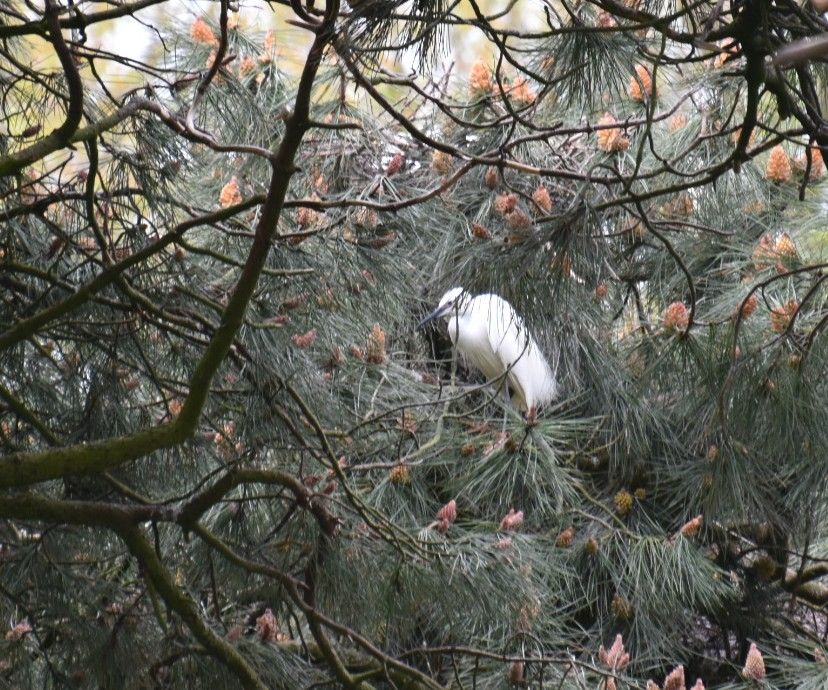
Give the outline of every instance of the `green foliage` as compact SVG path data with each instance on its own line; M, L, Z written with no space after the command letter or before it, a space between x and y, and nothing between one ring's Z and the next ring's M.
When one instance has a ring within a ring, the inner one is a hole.
M826 396L824 182L768 172L777 144L795 159L809 143L766 94L758 101L755 140L737 157L735 139L749 114L743 70L756 57L750 44L722 63L679 33L706 21L709 8L644 2L637 20L586 3L557 17L550 7L544 32L498 33L488 19L460 20L443 3L357 3L340 15L309 94L281 66L263 31L229 28L224 62L208 85L203 80L222 31L217 23L164 30L166 72L146 69L147 87L113 103L84 64L86 121L93 122L133 105L137 111L74 146L83 163L46 159L0 181L6 216L0 232L0 339L0 440L4 473L33 458L51 467L50 447L72 450L100 440L114 454L138 430L185 428L173 444L94 472L70 464L44 482L0 495L0 619L9 622L0 670L8 687L236 687L241 676L229 648L266 687L550 687L568 688L641 686L681 665L711 688L751 687L741 673L751 641L763 649L769 687L815 689L826 684L825 664L813 656L825 628ZM445 331L414 327L445 289L500 293L522 315L556 372L561 393L531 424L503 401L498 388L454 356ZM433 65L453 23L469 23L499 41L495 72L416 84L383 68L383 59L411 46L420 65ZM68 109L62 79L8 62L2 70L20 80L6 100L30 118L37 107ZM234 300L251 274L255 285L191 429L183 427L206 353L232 322ZM620 633L632 660L613 669L598 653ZM629 87L634 64L645 66L656 87ZM27 144L4 137L2 156L11 161ZM406 94L391 113L377 105L398 89ZM295 158L279 158L296 133L304 137ZM285 205L264 203L289 178ZM134 525L160 564L135 546ZM301 21L323 21L311 3ZM293 118L306 98L309 120ZM598 121L612 113L617 133ZM520 525L502 519L522 510Z

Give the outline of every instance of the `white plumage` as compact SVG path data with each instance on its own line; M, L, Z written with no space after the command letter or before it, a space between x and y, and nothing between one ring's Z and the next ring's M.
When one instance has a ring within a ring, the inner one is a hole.
M495 294L483 294L473 297L462 288L456 286L444 294L436 310L422 321L422 325L435 318L444 317L447 323L449 335L456 349L470 365L478 369L490 380L497 380L504 375L511 390L513 405L533 417L538 406L551 401L556 396L556 381L551 367L516 311L506 300Z

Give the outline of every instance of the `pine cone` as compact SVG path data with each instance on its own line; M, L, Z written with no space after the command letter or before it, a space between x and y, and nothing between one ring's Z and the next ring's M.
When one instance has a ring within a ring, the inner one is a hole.
M308 293L298 293L287 298L280 304L280 308L284 310L291 310L299 307L307 302L309 296Z
M295 334L290 338L295 346L301 349L306 349L312 345L317 336L317 329L311 329L303 334Z
M256 62L253 57L249 55L246 55L240 60L238 70L239 76L243 76L252 72L256 69Z
M617 593L615 593L611 602L610 608L617 619L624 621L630 620L633 616L634 612L632 606L624 597Z
M170 417L175 418L178 416L183 408L183 405L179 399L173 399L169 401L167 406Z
M367 229L372 230L376 229L379 224L379 215L375 209L371 208L362 207L354 214L354 222L359 225Z
M296 216L296 221L299 226L303 228L309 227L315 224L319 216L318 212L313 209L305 207L297 209Z
M689 323L689 311L686 305L680 301L675 301L666 308L663 317L662 322L665 329L673 331L685 331Z
M776 256L776 251L775 242L770 233L765 233L760 237L758 245L754 249L752 253L752 264L756 270L762 270L774 264Z
M271 609L267 608L263 614L257 618L255 623L256 631L260 638L264 642L272 642L277 639L279 631L278 622Z
M329 360L328 365L333 368L342 366L346 362L344 354L342 350L339 346L334 346L331 351L331 355Z
M479 239L484 239L486 240L491 239L492 235L490 231L485 227L478 223L472 223L472 232L473 236Z
M512 85L508 89L508 96L517 102L529 105L535 102L537 95L533 89L529 86L528 82L525 78L521 77L514 81Z
M469 80L469 84L472 95L480 95L484 93L491 93L493 86L491 70L482 61L478 61L471 68Z
M815 146L811 148L811 166L809 174L809 180L813 181L823 176L825 172L825 164L820 149ZM803 155L796 158L792 164L798 173L804 174L807 167L807 156Z
M213 65L217 59L217 50L213 49L210 53L205 61L204 66L205 69L211 69ZM214 78L217 83L223 81L220 72Z
M443 175L448 174L451 169L452 163L452 155L443 151L434 151L432 155L431 167L438 173Z
M758 299L755 294L751 294L744 302L741 306L741 315L743 319L750 317L754 312L758 305Z
M758 682L764 680L766 673L763 657L761 653L758 649L755 643L751 643L746 659L744 667L742 670L742 675L746 680Z
M241 203L242 199L237 179L234 175L223 187L220 192L219 199L219 205L224 208L236 204Z
M400 153L395 153L389 162L385 170L385 174L390 177L396 174L402 170L405 164L405 157Z
M611 647L607 650L601 645L598 653L599 659L608 669L616 671L622 670L629 664L630 658L629 654L625 650L622 635L617 634Z
M683 218L692 216L694 209L694 205L693 198L686 192L669 201L660 208L661 213L666 217Z
M557 547L562 548L568 548L572 543L575 533L574 527L570 526L563 530L557 537L555 542Z
M460 449L461 456L468 456L473 454L476 449L476 445L470 442L464 444Z
M596 20L595 25L601 28L613 28L617 26L617 22L612 14L608 12L604 11L600 11L596 16Z
M389 474L389 479L392 483L400 485L410 483L410 471L408 466L401 463L392 468Z
M517 209L505 215L506 224L510 230L524 230L532 226L532 222L528 215L520 209Z
M683 665L679 665L665 678L664 685L664 690L686 690L684 670Z
M774 247L775 255L782 258L794 258L798 257L798 252L795 244L789 234L783 232L776 240Z
M401 416L396 419L396 428L405 433L413 435L418 431L418 422L410 413L406 415L404 412Z
M495 211L500 215L504 217L515 210L518 202L518 196L514 193L506 193L508 194L497 195L495 199L494 206Z
M795 300L791 299L785 305L774 307L771 311L770 317L771 323L771 329L776 333L782 333L787 329L793 317L796 313L799 307L799 303Z
M721 51L713 60L714 68L721 68L728 62L738 57L738 49L734 46L730 46L725 50Z
M703 518L702 515L698 515L683 525L680 529L680 533L685 537L690 538L696 536L700 530Z
M552 208L552 201L548 190L545 186L541 184L534 190L532 197L535 203L548 214Z
M25 618L5 633L5 640L12 642L17 642L27 635L32 632L33 629L27 618Z
M635 66L635 75L631 78L629 88L629 94L632 99L638 101L643 101L645 98L645 93L648 97L653 95L653 85L651 73L642 63Z
M646 225L637 217L630 215L626 220L622 231L630 236L631 241L639 241L643 240L647 233Z
M318 169L313 172L311 176L313 185L316 191L322 194L327 194L329 191L329 185L322 172L321 173Z
M267 55L271 55L274 53L276 46L276 35L274 29L269 29L266 34L263 45L264 51Z
M789 157L781 145L776 145L771 151L766 166L766 179L779 183L784 183L789 181L792 175L792 170Z
M624 488L616 494L614 499L615 509L619 515L624 516L628 514L632 509L634 503L632 494Z
M679 131L685 127L687 123L687 117L682 113L676 113L670 118L669 123L669 129L671 132L675 132Z
M485 434L489 432L490 428L489 424L485 421L475 420L464 420L464 423L468 429L470 434Z
M512 507L507 514L503 518L500 523L500 529L507 531L517 530L524 522L524 515L523 511L515 511Z
M210 45L217 45L220 43L212 30L205 20L199 17L191 24L190 31L190 36L195 42L204 43Z
M439 510L436 516L437 529L442 532L446 532L451 524L453 524L457 516L456 502L453 498Z
M386 354L385 350L386 338L386 334L379 324L375 323L369 336L365 350L365 359L368 363L375 364L382 364L385 360Z
M598 149L607 152L624 151L630 146L630 140L623 135L620 128L609 127L604 129L600 129L596 131ZM617 122L612 113L606 112L602 118L596 123L600 126L611 125Z
M265 323L269 325L282 326L290 322L290 317L286 314L279 314L265 319Z
M819 148L813 146L811 168L809 179L813 180L821 177L825 174L826 168L822 152Z

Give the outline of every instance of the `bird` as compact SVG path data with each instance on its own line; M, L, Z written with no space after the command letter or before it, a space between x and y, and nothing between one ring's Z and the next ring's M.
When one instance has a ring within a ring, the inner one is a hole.
M437 308L418 323L418 329L437 319L445 319L453 346L469 364L483 373L489 381L497 381L506 375L504 393L514 406L525 413L527 420L534 421L538 407L554 399L557 392L556 378L547 360L521 318L509 302L498 295L490 293L473 296L461 287L454 287L442 295Z

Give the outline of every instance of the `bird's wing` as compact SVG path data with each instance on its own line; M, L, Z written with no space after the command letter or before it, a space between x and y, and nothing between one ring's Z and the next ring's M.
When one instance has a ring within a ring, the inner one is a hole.
M492 349L498 356L504 366L508 367L525 354L531 344L527 330L524 326L522 320L508 302L496 295L480 295L480 305L475 305L480 311L480 317L487 327L488 339Z
M484 310L481 315L485 317L489 342L494 352L504 368L509 368L508 379L514 390L517 406L526 409L552 399L555 393L555 385L554 376L545 357L538 347L522 320L509 303L496 295L481 295L482 300L479 309Z
M503 375L505 369L500 360L492 348L486 330L485 323L472 312L465 313L459 317L449 318L448 329L451 340L467 365L479 370L490 381Z

